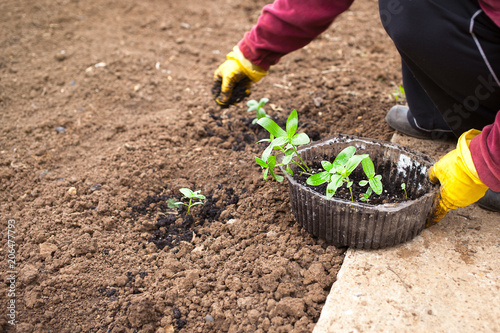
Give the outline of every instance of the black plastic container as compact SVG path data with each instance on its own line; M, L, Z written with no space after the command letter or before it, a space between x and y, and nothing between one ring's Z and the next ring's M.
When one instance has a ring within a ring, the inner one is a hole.
M339 136L312 143L299 149L299 153L306 163L328 159L332 161L339 152L350 145L357 148L356 154L368 153L375 164L376 173L383 176L382 181L384 185L391 184L400 187L400 183L405 183L409 200L395 204L387 204L373 205L357 201L351 201L335 198L327 199L326 196L298 183L293 177L286 173L289 184L290 200L295 219L310 233L338 247L349 247L365 249L376 249L395 245L410 240L421 232L438 196L438 187L433 185L428 179L427 174L434 161L424 154L414 151L400 145L373 139L340 135Z

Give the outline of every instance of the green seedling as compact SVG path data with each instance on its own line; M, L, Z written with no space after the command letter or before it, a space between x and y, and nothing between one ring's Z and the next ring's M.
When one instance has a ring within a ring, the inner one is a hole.
M397 101L401 98L401 99L405 99L405 91L402 85L398 85L395 89L391 94L393 98Z
M320 185L324 183L328 183L326 193L327 198L331 198L341 186L345 183L347 188L349 188L351 196L351 200L353 201L352 187L353 183L349 178L350 175L361 162L368 157L369 154L355 155L356 149L354 146L350 146L341 151L336 157L333 163L326 161L322 161L321 163L325 171L312 175L306 180L307 184L314 186Z
M266 182L267 180L267 176L270 175L274 179L279 182L281 182L284 180L284 176L278 175L274 172L274 168L276 167L276 158L274 155L270 155L267 160L267 162L266 162L262 159L255 157L255 161L263 168L263 178Z
M360 199L362 201L366 202L370 199L369 198L373 192L372 188L370 187L369 186L367 190Z
M310 173L310 169L297 152L297 147L309 143L310 139L306 133L297 133L298 123L298 118L297 111L293 110L287 120L286 125L286 130L284 130L271 119L266 117L260 119L256 122L270 133L270 139L263 139L258 142L269 142L268 146L264 151L261 158L255 157L255 162L263 168L263 177L266 182L269 174L278 182L282 182L284 178L276 174L273 169L279 166L285 166L286 172L293 176L293 172L290 165L295 164L306 174ZM274 154L284 154L279 164ZM294 158L297 157L298 161Z
M269 115L267 115L263 107L269 100L268 98L263 98L259 101L253 100L249 100L247 103L248 108L247 111L248 112L256 111L256 118L252 120L252 124L256 124L258 120L262 118L269 118Z
M346 185L347 188L349 189L351 197L351 201L354 201L352 190L353 181L348 181Z
M367 176L368 180L363 180L359 182L359 186L364 186L369 185L369 186L366 192L360 200L363 201L367 201L373 192L379 195L383 192L383 186L381 181L382 175L375 175L375 168L372 160L368 157L362 160L362 165L363 169L366 176Z
M407 196L406 185L407 184L403 183L402 182L401 187L404 192L404 198L406 199L408 198Z
M195 191L193 191L188 188L180 188L179 190L183 195L182 199L189 199L189 203L185 203L181 201L176 202L172 200L168 200L167 203L169 208L178 208L182 205L184 205L188 207L187 216L188 214L189 216L191 207L197 205L202 205L206 197L204 195L200 194L201 190ZM200 201L194 201L196 200L202 200Z

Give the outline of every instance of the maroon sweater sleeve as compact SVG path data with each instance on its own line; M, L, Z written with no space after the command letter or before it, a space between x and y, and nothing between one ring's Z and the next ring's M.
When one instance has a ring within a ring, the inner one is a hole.
M244 37L237 45L246 58L266 70L272 65L276 64L282 56L306 45L330 26L334 19L341 13L348 9L354 0L276 0L275 2L264 7L257 23Z
M469 146L472 158L480 179L484 184L494 191L500 191L500 111L499 111L493 124L484 127L481 134L473 138Z
M495 22L496 25L500 27L500 2L497 0L479 0L478 2L485 13L489 16L491 20Z

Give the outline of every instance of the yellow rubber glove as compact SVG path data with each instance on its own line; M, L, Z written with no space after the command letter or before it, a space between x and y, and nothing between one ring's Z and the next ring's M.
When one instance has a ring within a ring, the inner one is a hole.
M479 200L485 193L488 188L479 178L470 153L469 148L470 140L482 132L473 129L461 135L458 141L456 149L448 153L442 158L431 168L429 176L430 180L435 184L440 183L441 185L439 201L435 210L428 219L426 226L429 227L439 222L445 216L448 211L461 207L467 206Z
M236 104L246 97L250 95L251 82L257 82L269 72L252 63L243 56L237 45L227 56L227 60L217 68L214 74L214 86L212 90L215 100L219 105L227 107L227 106Z

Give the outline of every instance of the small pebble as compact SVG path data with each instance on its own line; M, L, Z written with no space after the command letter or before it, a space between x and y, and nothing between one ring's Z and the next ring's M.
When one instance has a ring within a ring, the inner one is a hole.
M176 328L179 330L183 328L187 323L188 322L184 319L177 319L176 322Z
M77 191L75 187L71 187L67 192L69 195L74 196L77 194Z
M100 190L102 186L101 184L97 184L93 185L90 189L91 192L94 192Z
M107 296L105 297L110 297L114 295L117 291L115 288L111 288L113 289L108 290L105 295Z
M58 61L64 61L67 57L66 52L67 51L63 50L62 49L60 53L55 55L55 59Z
M58 133L62 133L65 134L66 132L64 127L60 126L56 128L56 132Z
M214 322L214 317L210 315L206 315L205 320L209 322Z
M317 98L313 98L313 102L316 107L320 107L323 103L323 99L320 97L315 97Z

